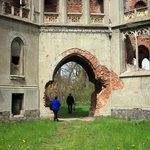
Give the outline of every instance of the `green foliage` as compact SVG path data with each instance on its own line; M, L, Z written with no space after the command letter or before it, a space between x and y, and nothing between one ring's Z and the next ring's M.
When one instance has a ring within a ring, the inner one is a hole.
M86 105L86 104L90 105L91 95L93 93L94 89L94 84L90 82L89 81L88 76L84 69L79 65L78 64L73 62L70 62L61 67L60 70L59 69L55 78L55 82L59 83L58 84L58 92L59 98L64 106L66 103L66 99L70 92L74 96L75 100L75 102L79 105Z
M72 91L74 94L75 99L76 103L78 103L80 106L81 104L84 105L90 104L91 97L91 93L94 91L94 87L92 86L94 86L91 82L90 83L86 77L86 82L84 88L81 83L82 82L82 78L78 78L78 79L72 86Z
M63 94L64 97L61 99L63 104L65 104L67 96L70 94L68 93L72 93L73 96L75 100L76 104L81 105L90 105L91 95L94 90L94 85L90 82L89 82L87 77L86 82L86 86L82 87L81 84L81 80L83 79L79 78L78 78L76 82L72 83L68 91L65 91Z

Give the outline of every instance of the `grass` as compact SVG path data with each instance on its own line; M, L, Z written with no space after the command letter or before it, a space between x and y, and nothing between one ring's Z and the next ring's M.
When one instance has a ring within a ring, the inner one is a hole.
M0 123L0 150L134 150L150 150L150 121L132 121L121 119L116 119L111 117L98 119L94 121L79 121L79 120L67 122L54 122L50 120L39 120L23 122ZM76 116L77 117L84 117L87 112L87 107L83 107L83 109L78 109L72 114L68 114L65 107L60 110L59 115L62 115L64 117ZM79 115L78 110L83 113Z
M68 111L67 106L61 106L61 108L60 108L58 116L62 118L78 118L87 117L89 114L89 106L76 106L76 109L74 110L72 110L72 114L68 114Z

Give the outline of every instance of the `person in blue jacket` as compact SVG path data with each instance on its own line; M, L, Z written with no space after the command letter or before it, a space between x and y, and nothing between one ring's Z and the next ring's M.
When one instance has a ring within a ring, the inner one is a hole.
M58 100L58 96L55 96L53 100L51 102L52 107L51 105L52 109L52 110L54 114L54 121L59 121L58 116L58 112L61 105L60 101Z

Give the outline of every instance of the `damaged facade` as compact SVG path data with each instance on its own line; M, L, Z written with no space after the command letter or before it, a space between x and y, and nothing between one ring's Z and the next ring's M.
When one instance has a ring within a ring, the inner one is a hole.
M57 87L57 83L53 83L56 73L61 66L68 62L73 61L82 66L88 74L89 81L93 83L95 88L92 93L88 93L91 95L91 103L89 112L89 116L113 116L122 118L141 119L150 119L150 0L0 0L0 34L1 32L0 42L0 120L36 119L46 117L53 117L48 108L44 105L47 98L46 92L47 87L52 94Z

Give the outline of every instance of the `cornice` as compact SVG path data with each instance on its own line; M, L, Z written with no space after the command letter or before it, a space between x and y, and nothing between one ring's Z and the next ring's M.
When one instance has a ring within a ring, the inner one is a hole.
M144 20L140 20L134 21L130 22L132 21L124 23L113 26L112 29L113 30L119 29L120 30L128 30L138 28L149 27L150 25L150 18Z
M12 16L0 14L0 19L7 20L12 22L23 23L21 24L26 24L34 26L39 27L39 24L33 22L29 20L25 19L18 18L14 16Z
M102 29L98 28L100 29L96 28L91 28L93 27L89 28L90 27L86 28L78 27L75 26L74 28L67 27L63 28L65 27L42 27L40 28L40 32L47 33L47 32L52 33L61 33L59 32L64 33L91 33L98 34L96 33L100 34L98 33L103 34L109 34L112 32L106 28L100 28Z

